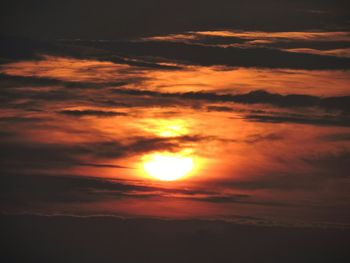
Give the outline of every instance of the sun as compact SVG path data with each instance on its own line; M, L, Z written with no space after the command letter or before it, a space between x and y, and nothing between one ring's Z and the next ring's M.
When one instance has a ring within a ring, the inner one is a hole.
M190 173L194 166L193 158L179 154L169 153L155 153L150 155L149 155L144 158L143 167L147 174L157 179L164 181L174 181L179 179L185 176Z

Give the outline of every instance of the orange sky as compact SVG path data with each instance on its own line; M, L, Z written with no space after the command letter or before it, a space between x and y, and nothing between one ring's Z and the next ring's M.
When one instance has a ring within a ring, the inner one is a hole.
M336 69L323 70L277 69L258 67L200 66L174 61L156 65L172 65L178 67L172 69L154 68L94 59L82 59L65 56L41 55L38 59L15 61L0 65L0 73L8 77L32 78L39 83L15 84L9 80L5 84L11 86L6 94L10 101L1 111L0 117L7 133L15 134L2 143L11 150L6 165L8 172L29 174L70 175L80 178L94 178L122 184L122 190L88 188L92 194L101 194L107 197L87 203L54 204L49 211L68 212L78 209L81 213L110 213L170 217L214 217L229 218L231 214L241 213L252 216L276 217L288 221L292 210L294 219L327 220L335 213L348 218L339 208L349 203L345 166L350 148L348 113L339 103L332 107L322 104L325 98L349 95L349 71ZM213 31L188 33L148 39L141 41L170 41L174 38L191 41L197 36L233 36L245 39L281 39L311 41L332 37L340 41L349 41L348 33L341 32L282 32L278 33ZM306 102L283 105L280 101L288 95L302 95ZM173 174L170 181L162 181L159 172ZM232 100L232 96L242 94L249 98L241 101ZM175 174L179 167L186 166L183 173ZM30 158L21 153L34 152ZM250 101L258 96L259 102ZM112 198L115 193L121 198Z

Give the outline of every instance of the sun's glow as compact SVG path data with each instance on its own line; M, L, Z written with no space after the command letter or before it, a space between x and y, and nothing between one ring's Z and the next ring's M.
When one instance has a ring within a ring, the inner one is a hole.
M189 126L191 125L188 120L180 119L169 119L149 118L151 119L147 119L143 124L141 128L156 135L162 137L178 137L183 136L189 133Z
M179 136L184 133L184 128L180 125L176 125L176 124L174 125L170 125L162 130L158 132L161 137L174 137Z
M147 174L157 179L164 181L172 181L177 180L189 174L192 170L194 166L194 162L192 157L184 156L180 154L168 153L155 153L150 155L149 155L144 158L143 167Z

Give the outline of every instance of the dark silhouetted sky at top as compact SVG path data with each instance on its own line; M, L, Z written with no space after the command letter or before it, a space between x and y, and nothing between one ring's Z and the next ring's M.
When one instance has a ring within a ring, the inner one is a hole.
M283 31L299 30L349 28L348 18L350 9L348 1L320 0L282 0L278 1L266 0L218 0L214 1L202 0L179 0L175 1L165 0L105 0L39 1L14 0L1 2L1 30L4 34L46 38L73 38L96 39L114 39L192 30L213 29L231 27L238 29L254 30Z

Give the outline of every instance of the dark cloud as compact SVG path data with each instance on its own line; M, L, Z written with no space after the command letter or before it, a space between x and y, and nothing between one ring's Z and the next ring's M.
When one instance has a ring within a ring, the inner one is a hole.
M271 172L270 174L265 174L258 177L251 178L250 180L234 180L218 182L217 183L223 186L238 190L258 190L281 191L295 191L306 190L308 191L317 189L321 189L325 184L325 178L321 176L318 176L319 174L313 176L309 176L304 174L296 173L275 173ZM282 206L282 203L276 202L276 205Z
M113 51L110 55L106 56L100 56L92 57L98 60L104 61L108 61L120 64L127 64L131 66L141 67L142 68L146 68L150 70L152 69L163 70L178 70L182 68L181 66L169 65L168 65L157 63L157 59L149 57L145 59L142 60L141 58L135 59L129 59L121 57L117 57Z
M26 39L10 39L2 37L1 41L3 48L0 57L5 58L4 63L14 60L40 59L41 54L48 54L56 56L71 57L82 59L92 59L100 61L108 61L119 64L127 64L139 68L163 70L177 70L182 67L179 66L161 63L158 61L169 61L206 66L223 65L234 67L256 67L271 68L306 69L350 69L350 58L345 58L303 53L289 52L283 49L289 47L282 44L280 48L250 45L243 47L232 47L209 46L198 44L176 42L154 41L88 41L76 40L72 41L42 42L37 43L33 40L27 43ZM322 48L321 44L316 43L312 48ZM43 84L48 83L51 80L42 80ZM307 48L309 45L304 45L300 48ZM28 50L27 53L22 54L24 50ZM340 44L339 47L345 46Z
M242 203L251 203L249 195L236 194L228 195L221 195L213 191L209 191L193 188L182 189L167 187L147 186L142 184L142 181L126 181L82 176L54 175L50 174L46 175L41 175L14 173L6 173L0 175L1 185L0 187L2 200L12 204L34 206L36 202L42 203L61 202L65 203L72 202L86 202L103 201L124 198L146 198L155 197L187 199L204 202L225 203L231 203L235 202ZM260 202L261 205L270 205L270 203ZM96 166L93 164L85 164L87 165ZM117 168L126 168L120 166Z
M1 34L26 36L42 38L51 38L115 39L129 37L134 37L192 30L204 30L220 28L229 28L273 31L277 31L282 28L287 31L333 28L344 28L348 27L347 18L349 14L347 1L315 0L295 1L285 0L277 1L267 0L263 1L253 0L245 1L241 0L233 1L220 0L216 1L205 1L193 0L189 2L184 0L172 1L167 0L161 2L153 0L145 2L137 0L121 0L117 2L112 0L91 0L84 8L80 8L85 2L81 0L73 1L63 0L58 2L53 0L42 2L35 0L28 1L20 0L15 0L4 3L1 10ZM318 12L305 12L305 10L318 10Z
M233 203L246 202L245 200L249 199L251 197L250 195L236 194L232 194L230 195L210 195L198 198L191 197L192 200L196 200L200 201L218 203Z
M320 191L327 189L330 191L340 191L342 185L346 185L350 183L350 178L348 164L350 157L350 151L345 151L331 152L321 152L304 156L300 156L297 161L304 165L308 165L303 170L297 169L287 172L279 171L274 171L261 173L257 172L248 179L229 179L222 181L216 181L215 183L228 188L242 191L243 190L253 190L286 191ZM290 163L289 159L279 158L279 162L286 164ZM255 199L249 199L248 201L253 203ZM262 201L257 200L257 202L266 203ZM324 204L318 204L318 206L322 206ZM307 206L312 204L304 204ZM301 202L299 205L303 205ZM289 204L283 204L286 206Z
M42 86L52 86L61 85L65 82L59 80L48 78L31 77L19 76L14 76L3 74L0 73L0 78L1 88L11 88L15 87Z
M14 132L12 132L4 130L2 131L0 131L0 141L14 139L12 138L16 138L17 134Z
M254 200L253 196L251 195L237 194L226 195L212 194L213 195L209 195L200 197L183 197L185 198L197 201L215 203L239 203L247 205L271 206L275 206L288 207L293 206L293 204L282 202L275 201L261 200Z
M255 143L263 141L271 141L282 140L283 138L284 137L280 134L274 133L269 133L265 134L258 134L248 135L246 139L245 140L246 143Z
M302 117L303 116L298 117L286 115L285 116L269 115L247 115L245 118L250 121L260 122L273 123L285 123L308 124L312 125L335 126L340 126L349 127L350 125L350 118L348 117L344 117L338 116L332 117L328 116L322 117L306 117L308 116Z
M39 59L39 53L44 50L49 51L54 50L56 47L54 41L45 41L40 38L34 39L23 37L19 37L13 36L14 34L10 37L0 34L0 57L3 61L0 62L4 63L8 62L12 60L31 59Z
M219 106L209 105L211 106L207 106L207 110L210 111L226 112L231 112L235 110L231 107L223 106Z
M350 133L336 133L332 134L330 134L320 137L324 140L329 141L335 141L333 142L340 141L350 141Z
M193 199L199 201L203 201L220 202L218 193L195 189L180 189L176 188L149 186L143 185L141 181L128 181L82 176L55 175L51 174L45 175L37 175L29 173L25 174L17 173L4 173L0 175L1 185L1 199L8 204L33 206L37 203L43 203L60 202L64 203L75 202L90 202L112 200L123 198L140 198L161 197ZM237 195L231 195L231 202L237 201L236 199L243 199L249 196ZM96 166L100 167L102 165L88 164L82 164L80 165ZM103 165L105 167L115 168L115 165ZM230 198L226 197L221 200L227 202ZM126 168L119 165L117 168ZM195 197L200 194L202 196Z
M176 39L166 38L161 41L168 41L197 44L212 45L233 45L245 47L263 47L283 49L306 48L321 50L343 49L350 47L350 42L343 39L348 35L347 31L338 33L342 37L337 36L337 33L326 31L317 32L325 35L314 39L310 38L301 39L295 38L292 34L288 37L288 32L282 32L285 33L283 37L275 37L267 32L261 32L260 36L253 33L244 35L243 37L238 35L234 36L216 35L218 36L196 34L196 32L190 32L185 34L188 38L185 37ZM155 41L158 39L153 37L144 40L151 41ZM234 31L232 32L238 34L245 31ZM310 36L312 36L312 32L309 32ZM300 33L308 33L308 31Z
M58 144L45 144L16 140L18 141L12 140L10 141L2 141L1 146L2 150L0 154L0 162L3 170L24 170L32 168L56 168L60 167L62 168L71 166L78 162L77 156L88 153L84 148Z
M208 45L221 45L240 44L244 44L247 40L237 37L228 36L224 37L220 36L202 36L199 38L197 38L190 42L193 43L198 43Z
M319 107L328 110L339 110L346 113L350 111L349 104L350 106L350 96L322 98L317 96L293 94L287 95L272 93L262 90L258 90L243 94L219 94L207 92L196 92L174 93L163 93L155 91L128 89L114 89L113 92L119 94L123 94L137 96L162 97L165 98L169 97L174 98L182 98L196 100L203 100L213 102L229 102L249 104L269 104L280 107ZM225 110L229 110L226 107Z
M276 68L309 69L350 69L350 59L344 58L302 53L287 52L282 50L256 47L252 48L247 48L231 47L225 48L221 47L197 45L182 43L156 41L148 42L114 42L80 41L79 44L91 47L101 48L121 53L127 56L142 56L161 57L167 59L205 66L222 65L240 67L253 67Z
M259 178L253 178L249 180L234 180L218 182L224 186L229 187L233 189L246 190L263 190L263 189L272 191L273 190L288 190L286 191L295 190L309 190L318 188L322 185L323 181L321 182L315 177L310 178L304 174L292 173L290 174L281 172L277 174L273 173L261 175Z
M350 41L345 41L328 39L320 40L310 40L305 41L293 39L283 39L269 38L268 41L259 42L253 42L256 40L262 40L260 39L254 38L254 34L252 34L252 37L247 36L244 38L235 37L215 36L202 36L198 39L191 40L191 43L199 43L211 45L226 45L239 44L247 47L263 47L283 49L306 48L321 50L326 50L339 49L350 48Z
M350 42L344 41L332 41L331 39L327 39L327 41L295 41L297 40L291 41L275 41L271 43L267 43L261 44L264 46L276 48L282 48L286 49L286 48L290 49L297 48L308 48L320 50L326 50L339 49L350 48Z
M10 174L1 176L1 192L2 200L6 200L8 203L19 204L34 204L38 202L44 203L57 202L87 202L110 199L117 199L127 195L129 192L136 191L149 191L154 190L151 188L119 182L87 177L61 176L54 176L52 175L42 176L27 174Z
M107 117L122 116L126 116L127 114L123 112L108 111L94 110L62 110L64 111L59 111L58 113L70 116L77 117L91 116L102 117Z
M262 258L272 262L348 262L350 257L347 247L350 234L347 228L339 229L334 226L330 228L312 227L298 227L286 225L278 225L278 222L266 223L256 219L240 217L239 224L220 220L169 220L137 218L131 219L112 216L77 216L1 215L1 223L2 236L5 240L1 260L11 262L49 262L56 263L65 261L68 255L74 262L121 262L167 262L171 263L182 262L224 263L229 262L234 258L236 262L260 262Z
M321 99L320 103L320 107L324 108L328 110L340 110L344 112L349 114L350 112L350 96L342 96L340 97L333 97L325 98Z
M302 158L303 161L316 169L320 175L325 177L335 179L344 178L348 180L350 179L349 166L350 155L350 151L343 150L343 151L332 152L326 153L322 153L316 154Z
M94 160L101 160L122 158L133 155L141 154L154 151L174 151L183 147L183 145L188 144L202 140L206 140L206 137L196 136L183 136L174 138L140 137L128 138L127 142L108 141L104 141L76 144L58 144L42 143L20 140L6 140L0 141L1 150L0 155L0 163L3 170L18 171L25 171L29 169L41 169L48 168L52 169L65 168L82 165L81 158L88 158Z
M89 82L65 81L52 78L31 76L17 76L4 74L0 73L0 89L10 88L14 88L43 87L52 87L63 86L67 88L88 89L110 87L118 87L125 86L129 84L127 81L96 83ZM134 79L131 81L136 83L140 79ZM2 93L5 93L7 91L1 90ZM38 57L37 60L41 60Z
M32 117L26 117L16 116L13 116L9 117L0 117L0 123L14 123L12 124L19 123L35 123L45 121L45 119Z
M1 200L7 204L19 208L23 208L30 209L39 204L68 203L94 202L98 201L117 200L123 198L147 198L160 197L164 199L179 199L213 203L238 203L250 205L269 206L292 206L292 204L274 201L256 199L254 196L245 194L223 194L218 192L192 188L185 189L144 185L142 181L127 181L81 176L55 175L50 174L46 175L36 175L29 173L5 173L0 176L1 183L0 190ZM95 166L94 164L86 164L88 165ZM126 167L116 167L120 169Z
M42 59L43 55L49 55L63 57L72 57L78 59L88 59L100 61L106 61L121 64L125 64L145 69L170 70L180 69L180 66L160 64L153 58L147 58L146 60L139 58L138 59L120 56L119 52L113 52L97 48L91 48L86 46L82 46L73 42L67 45L65 41L55 40L34 39L23 37L7 37L0 35L0 65L15 61L28 60L38 60ZM122 86L128 84L128 82L119 81L121 82L99 83L82 83L71 81L63 81L41 77L7 76L3 74L0 74L0 81L8 86L12 86L21 84L25 84L38 86L43 85L60 85L64 84L70 87L82 87L86 88L91 87L118 86Z
M62 88L60 89L42 90L38 89L25 92L22 92L15 89L7 89L0 91L0 95L4 101L8 103L11 102L21 99L33 100L35 102L42 101L46 102L51 101L70 101L77 100L78 92L74 90L66 89Z
M129 169L133 169L131 168L126 166L111 164L105 164L89 163L78 163L75 165L80 166L87 166L91 167L106 168L114 168Z

